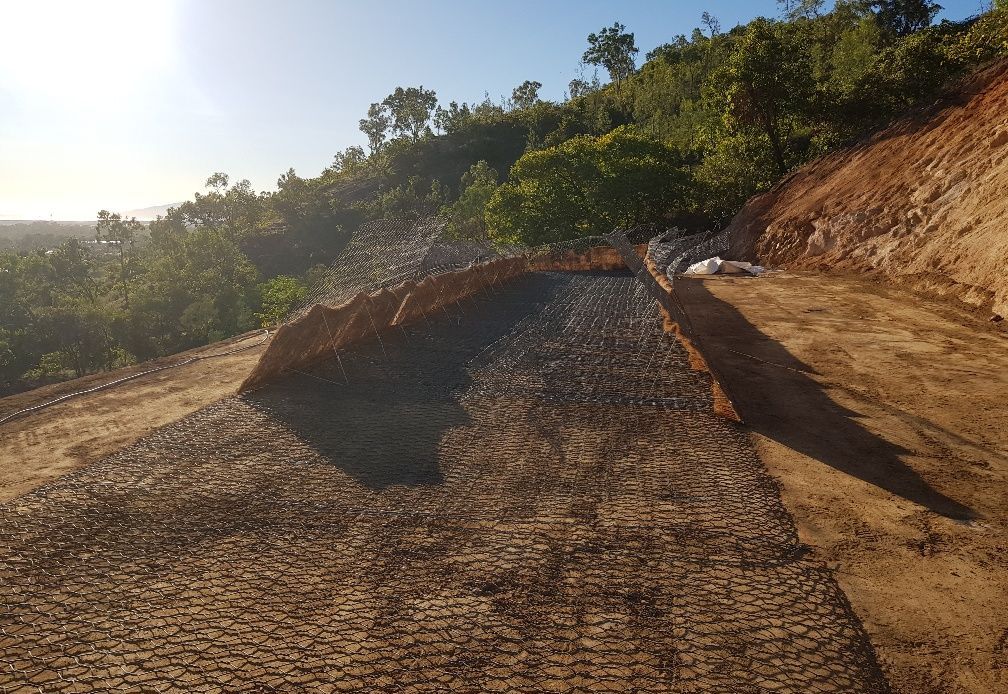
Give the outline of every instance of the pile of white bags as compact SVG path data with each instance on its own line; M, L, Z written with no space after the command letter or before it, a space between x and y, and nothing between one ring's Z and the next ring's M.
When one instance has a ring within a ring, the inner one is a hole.
M765 271L765 267L756 265L743 261L738 261L724 260L716 256L694 264L688 267L685 274L702 275L725 274L740 274L747 273L751 275L758 275Z

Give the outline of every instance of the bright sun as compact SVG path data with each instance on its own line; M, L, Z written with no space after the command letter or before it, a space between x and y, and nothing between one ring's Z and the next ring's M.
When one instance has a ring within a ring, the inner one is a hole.
M4 3L5 37L0 43L0 85L41 96L72 100L79 106L99 107L113 95L128 95L137 91L145 80L171 68L174 60L174 8L171 3L154 0L96 0L88 2L70 0L65 2L43 1Z

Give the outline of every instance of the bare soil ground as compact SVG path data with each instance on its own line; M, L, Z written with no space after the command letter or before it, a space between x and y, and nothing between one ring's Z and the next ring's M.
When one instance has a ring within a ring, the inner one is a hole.
M146 435L156 428L178 419L214 401L233 393L255 364L265 347L258 346L231 355L198 361L175 369L163 370L111 388L68 400L0 425L0 503L27 492L62 475L99 460ZM34 406L68 393L86 389L164 364L180 362L197 355L215 354L262 342L261 331L153 361L45 387L0 399L0 417L21 409Z
M795 517L801 539L813 547L815 556L829 563L865 625L896 692L1008 692L1008 352L1008 332L948 304L925 301L898 289L836 275L773 273L758 279L685 279L680 283L708 360L716 363L753 435L759 455L783 486L783 502Z
M189 691L730 692L889 692L867 636L825 562L810 557L744 429L713 414L709 377L690 368L688 355L663 329L654 300L629 274L532 273L515 279L491 298L476 295L423 322L384 334L381 343L353 344L311 370L209 406L154 432L108 458L0 506L0 651L6 656L0 684L63 691L127 689Z

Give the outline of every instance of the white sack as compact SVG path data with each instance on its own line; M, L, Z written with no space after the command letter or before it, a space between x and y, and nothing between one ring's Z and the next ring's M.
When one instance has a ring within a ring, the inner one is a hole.
M724 260L717 256L692 264L687 269L685 274L702 275L725 274L736 274L747 273L753 275L758 275L766 270L761 266L757 266L745 261L738 261Z
M687 269L685 274L707 275L718 274L722 262L719 257L714 257L691 265Z

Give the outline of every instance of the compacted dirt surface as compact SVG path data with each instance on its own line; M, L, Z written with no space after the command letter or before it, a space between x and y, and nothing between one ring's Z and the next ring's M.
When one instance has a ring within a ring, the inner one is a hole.
M708 360L717 366L752 434L760 457L783 486L783 501L796 520L801 540L813 548L812 556L831 566L868 631L894 690L907 693L1008 691L1008 331L948 304L924 301L901 290L837 275L773 273L757 279L684 279L676 281Z
M0 689L211 691L459 691L890 692L867 635L823 557L809 552L745 429L713 414L707 374L690 370L686 353L663 332L654 300L632 276L615 273L532 273L513 280L490 297L471 297L424 321L342 351L316 368L194 412L102 460L0 505L0 618ZM917 501L901 499L907 514L918 514L937 553L951 532ZM974 472L996 485L993 463ZM959 504L983 513L977 500L960 494Z
M114 387L74 398L0 424L0 503L27 492L57 477L99 460L164 425L234 392L255 364L264 348L262 331L139 365L41 388L0 399L0 420L12 413L47 402L69 393L88 389L159 366L181 362L196 356L216 355L246 347L234 353L148 374Z

